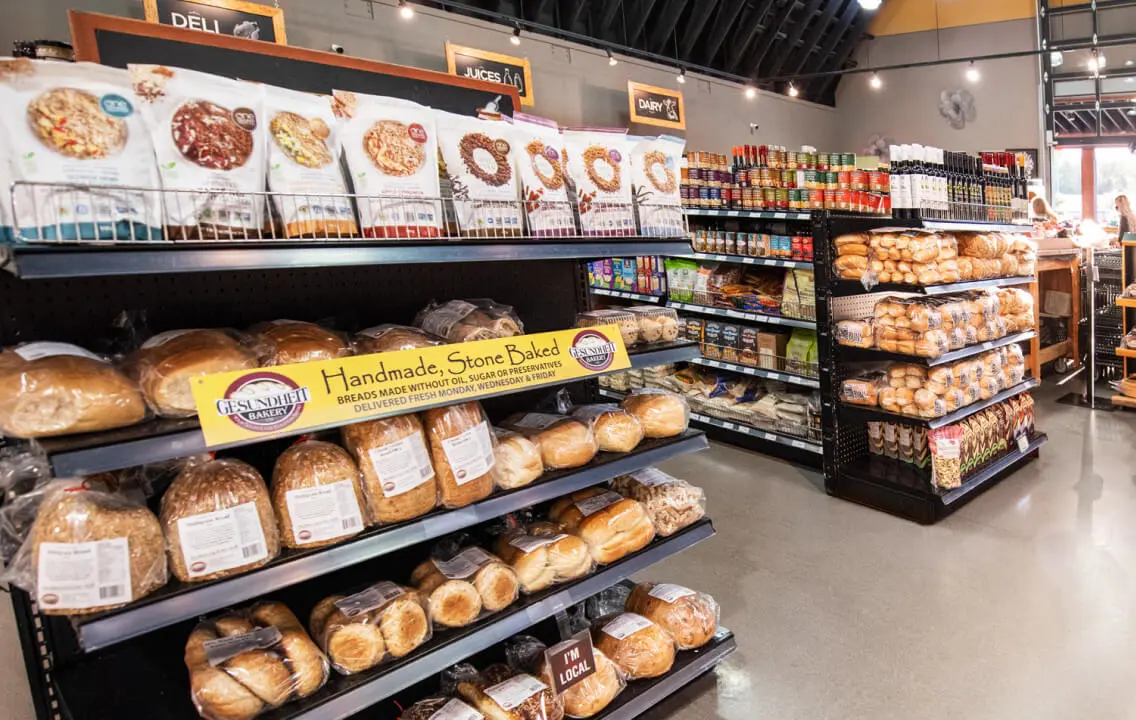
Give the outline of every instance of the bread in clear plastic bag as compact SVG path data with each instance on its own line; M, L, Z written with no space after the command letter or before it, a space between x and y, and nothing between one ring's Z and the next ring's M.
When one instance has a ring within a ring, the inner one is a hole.
M502 423L502 427L526 435L539 446L544 467L548 469L566 469L580 467L591 461L599 450L597 440L590 424L563 415L544 413L521 413L512 416Z
M384 580L349 595L332 595L319 602L311 613L309 627L313 638L326 654L333 668L341 674L350 675L368 670L388 660L404 657L431 639L432 633L428 602L421 593Z
M495 486L502 489L514 489L531 484L543 474L544 469L539 443L517 432L495 427L493 431L496 442L494 450L495 461L492 473Z
M879 404L879 390L887 385L887 377L882 373L872 372L859 377L844 380L841 385L840 400L846 403L869 406L875 406Z
M534 593L553 585L576 579L588 574L594 569L594 563L589 546L578 536L567 533L559 524L551 522L536 522L508 530L498 537L495 546L496 554L514 570L523 592Z
M167 331L150 338L126 361L131 373L138 383L150 407L162 417L188 417L197 415L197 411L191 387L191 380L209 374L253 369L259 366L258 357L254 349L242 344L242 339L226 331L210 329Z
M164 540L158 519L140 500L114 490L97 477L82 479L63 479L47 481L8 504L2 512L6 535L13 530L20 531L22 542L5 570L2 579L24 589L35 598L42 613L50 615L78 615L98 612L133 602L165 585L168 579Z
M273 506L279 522L281 542L287 548L311 548L329 545L361 532L367 525L367 507L358 468L347 451L331 443L315 440L301 440L287 449L277 458L273 472L271 489Z
M445 697L435 697L421 700L401 712L398 720L483 720L484 716L461 699Z
M411 574L411 584L428 597L431 618L435 623L448 627L465 627L479 618L483 611L491 613L499 611L515 602L519 594L520 585L515 572L499 558L477 547L468 547L455 553L433 558L419 564Z
M391 324L385 324L363 330L356 334L354 341L358 354L373 354L406 350L443 345L445 341L418 328Z
M622 401L621 407L638 419L643 427L646 438L667 438L679 435L686 431L689 425L690 409L684 398L678 394L654 388L636 389Z
M688 650L703 647L716 635L721 610L716 601L709 595L678 585L643 582L637 584L627 600L626 611L644 616L672 634L678 650Z
M562 720L564 713L563 703L547 684L529 674L518 672L505 665L493 665L474 675L467 673L457 682L457 692L472 706L490 720Z
M463 507L491 495L494 486L492 472L495 462L495 438L488 420L479 402L475 401L423 411L422 420L428 438L439 491L439 504L449 508Z
M591 648L591 673L581 679L576 680L559 694L566 716L572 718L589 718L603 711L626 687L626 679L620 669L600 651ZM555 691L557 686L553 668L548 659L550 655L566 651L580 638L573 636L551 647L531 636L515 636L506 643L505 652L509 665L515 669L529 671ZM590 634L586 627L581 634L584 640L590 640ZM575 649L580 650L580 644Z
M644 343L667 342L673 342L678 339L679 331L677 312L672 308L650 305L646 306L635 306L626 308L627 312L631 313L638 323L640 341Z
M576 315L575 327L580 328L594 327L608 325L614 325L618 327L625 346L632 347L640 342L640 325L636 316L625 309L608 308L581 312Z
M610 483L614 491L642 503L659 536L667 537L696 522L706 515L706 496L703 489L653 468L647 468L617 478Z
M614 404L596 404L576 407L572 411L572 417L591 426L596 439L597 446L600 451L622 453L631 452L641 443L645 436L643 425L636 416Z
M875 346L875 339L872 319L865 319L861 320L841 320L836 323L834 335L839 344L852 347L871 348Z
M132 425L146 419L148 412L146 403L136 383L109 363L79 347L63 343L39 342L24 344L0 351L0 433L6 436L27 439L106 430Z
M261 476L251 465L235 459L216 459L187 465L162 496L160 518L168 545L171 571L182 582L209 580L238 574L264 565L279 554L280 540L270 494Z
M555 502L549 510L549 519L561 525L587 543L596 562L604 566L646 547L655 538L655 528L646 510L641 503L604 488L589 488L574 493Z
M424 430L418 416L411 414L353 424L342 428L341 433L344 446L353 456L363 476L363 486L371 517L376 523L391 523L412 519L425 514L437 506L438 484Z
M308 697L324 686L329 674L328 661L289 609L278 602L263 602L246 609L234 611L200 622L190 634L185 649L185 663L190 675L191 697L199 714L208 720L248 720L291 700Z
M676 645L673 636L666 630L649 619L634 613L625 612L602 617L592 623L593 645L615 663L627 677L632 680L658 677L669 672L675 659Z
M272 322L260 323L249 329L249 333L263 349L261 364L265 366L274 366L315 361L340 359L351 355L352 349L349 343L339 334L313 323L289 320L277 320Z
M414 325L451 343L455 343L516 336L524 334L524 326L512 307L487 299L453 300L443 304L432 303L417 314Z

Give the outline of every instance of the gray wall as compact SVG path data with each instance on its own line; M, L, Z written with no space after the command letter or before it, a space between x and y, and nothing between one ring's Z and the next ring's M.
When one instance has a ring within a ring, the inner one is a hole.
M371 5L360 0L281 0L290 45L326 50L333 42L344 46L351 55L445 72L444 42L448 41L531 58L536 104L530 111L567 124L626 126L628 122L626 83L628 79L666 87L677 87L674 70L623 61L613 69L598 51L569 47L559 41L553 46L526 35L521 48L508 43L508 29L431 10L420 11L412 22L401 21L391 3ZM687 147L727 153L732 145L747 142L769 142L794 147L805 143L831 150L844 149L835 146L837 122L835 110L763 92L754 100L746 100L740 89L690 78L683 88L688 116ZM8 48L14 38L59 38L67 36L66 10L70 8L141 17L141 0L0 0L0 48ZM759 123L760 131L751 139L749 123ZM640 126L634 131L657 134L661 130Z

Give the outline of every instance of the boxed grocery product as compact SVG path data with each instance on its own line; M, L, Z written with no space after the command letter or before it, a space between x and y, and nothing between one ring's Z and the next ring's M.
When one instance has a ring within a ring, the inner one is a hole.
M741 330L740 326L726 323L722 325L720 337L720 346L721 358L723 362L739 363L740 338Z
M759 331L755 328L747 326L740 327L738 350L738 362L744 365L755 367L759 366Z
M572 235L575 231L575 223L563 163L559 129L555 121L518 112L513 114L513 135L521 192L530 234L537 237Z
M721 347L723 323L716 321L706 321L704 325L702 345L702 353L705 357L713 359L721 360L722 356Z
M680 318L680 323L684 330L684 339L700 343L703 342L703 333L705 325L705 321L699 318Z
M783 370L783 360L786 354L786 350L790 337L782 333L776 333L758 332L758 364L760 368L771 370Z
M514 169L517 154L515 144L509 141L514 131L510 125L501 121L485 120L464 115L434 110L437 140L444 171L453 189L453 206L458 230L462 235L480 237L496 237L520 235L523 231L521 204L517 201L518 187Z
M635 235L635 228L628 157L631 145L627 138L626 129L563 130L562 138L567 158L567 170L575 186L577 207L579 212L581 228L584 235Z

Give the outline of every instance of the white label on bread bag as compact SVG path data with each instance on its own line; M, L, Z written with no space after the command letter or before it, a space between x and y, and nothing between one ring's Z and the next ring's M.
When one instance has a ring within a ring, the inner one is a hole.
M672 604L682 598L695 595L694 591L682 586L675 584L663 583L655 586L647 595L659 599L668 604Z
M246 633L205 641L203 647L207 660L212 668L239 654L255 650L265 650L273 647L280 643L282 639L281 631L276 626L270 626L257 629Z
M484 720L484 715L460 700L456 699L450 699L443 707L431 715L427 720Z
M624 499L623 496L617 493L608 491L595 496L574 502L574 505L584 517L588 517L601 510Z
M649 467L632 473L629 476L644 487L652 487L662 485L671 484L677 481L676 478L653 467Z
M509 545L514 547L522 552L527 553L556 542L567 537L564 533L552 536L535 536L523 535L515 537L509 541Z
M525 674L519 674L503 682L488 688L484 691L502 710L509 711L520 705L529 698L548 689L547 685L533 676Z
M410 491L433 478L435 473L421 432L416 432L398 441L377 447L368 451L372 466L379 481L384 497L393 497Z
M453 326L478 309L475 305L464 301L454 300L445 305L429 311L423 319L421 329L432 334L447 339Z
M198 577L258 562L268 557L267 545L255 503L249 502L228 509L203 513L178 519L178 530L181 549L189 577Z
M564 416L542 413L527 413L517 421L510 423L512 427L542 431L565 419Z
M603 626L602 632L617 640L622 640L639 631L652 625L651 621L644 617L633 613L623 613L618 616Z
M129 548L127 537L106 540L75 543L41 542L38 547L37 600L45 609L81 609L126 603L132 600Z
M362 530L363 522L353 482L348 479L329 484L287 491L285 497L294 536L299 543L315 543L340 537Z
M487 421L482 421L475 426L453 437L442 440L443 449L456 483L460 486L484 475L492 469L495 461L492 440Z
M337 600L333 603L349 620L359 615L373 611L385 605L391 601L405 594L405 590L397 584L387 581L381 581L358 593Z
M72 356L81 357L98 361L101 360L98 356L82 348L68 343L52 342L33 342L11 349L25 361L33 361L44 357L61 356Z
M456 580L468 578L484 566L493 562L493 558L480 548L472 547L462 551L449 560L432 559L433 563L440 572L449 579Z

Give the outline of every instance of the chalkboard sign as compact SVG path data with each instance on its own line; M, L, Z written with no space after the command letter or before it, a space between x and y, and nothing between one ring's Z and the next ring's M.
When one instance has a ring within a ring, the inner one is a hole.
M70 11L71 31L77 59L119 67L132 63L162 64L275 85L301 91L327 94L336 89L403 98L432 107L460 114L475 115L479 109L490 107L511 116L515 109L517 95L515 88L478 81L464 80L442 73L370 61L336 54L246 40L215 34L156 25L135 20Z
M283 12L280 8L236 0L144 0L146 21L175 27L249 39L286 44L283 16Z
M683 94L679 91L628 81L628 94L631 120L635 122L674 129L684 130L686 126Z
M483 50L446 43L446 52L448 69L451 74L468 79L499 83L515 87L519 93L522 105L529 106L534 104L530 61L526 58L519 58Z

